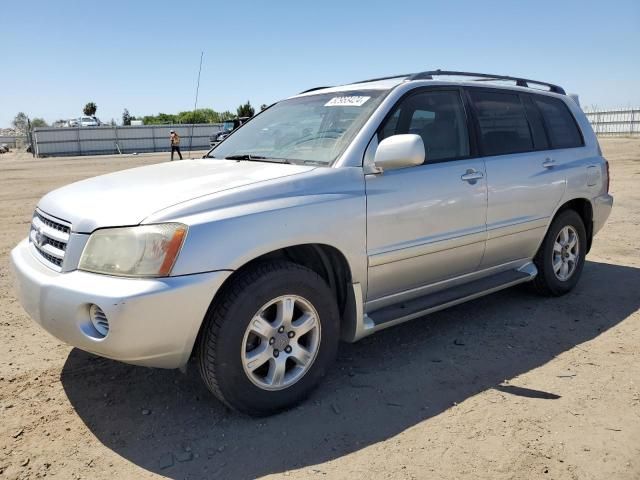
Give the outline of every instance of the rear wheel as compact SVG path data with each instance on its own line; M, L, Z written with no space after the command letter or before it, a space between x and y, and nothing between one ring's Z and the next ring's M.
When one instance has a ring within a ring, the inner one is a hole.
M228 284L216 299L209 312L199 342L198 357L201 375L205 383L218 398L232 408L253 415L266 415L289 407L306 397L319 382L336 356L339 336L339 316L335 299L328 285L318 274L307 268L290 262L267 262L241 273Z
M534 280L534 285L540 293L552 296L560 296L574 288L578 281L584 265L587 244L585 226L579 214L573 210L567 210L562 212L554 219L540 248L534 260L539 273Z

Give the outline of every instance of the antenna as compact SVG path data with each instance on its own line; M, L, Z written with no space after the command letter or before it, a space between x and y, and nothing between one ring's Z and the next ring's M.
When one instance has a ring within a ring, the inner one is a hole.
M192 120L191 129L190 139L189 154L189 158L191 155L193 137L195 114L197 109L197 105L199 89L200 80L202 65L203 55L203 51L201 51L201 54L198 74L197 81L195 96L193 116Z

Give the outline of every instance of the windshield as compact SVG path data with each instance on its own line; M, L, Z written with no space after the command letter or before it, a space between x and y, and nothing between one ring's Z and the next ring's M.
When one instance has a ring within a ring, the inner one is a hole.
M365 122L380 103L388 91L365 90L312 95L285 100L269 108L235 131L220 144L212 149L206 156L212 158L230 158L248 160L278 161L288 163L330 165L341 155Z
M233 130L234 128L234 121L227 121L223 122L223 130Z

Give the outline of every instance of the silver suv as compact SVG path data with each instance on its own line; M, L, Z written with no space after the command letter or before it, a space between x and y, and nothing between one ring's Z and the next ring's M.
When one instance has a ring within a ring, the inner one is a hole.
M290 406L304 398L326 373L337 353L340 338L351 343L382 329L524 282L531 282L542 294L560 296L576 286L595 233L603 227L612 207L607 163L587 119L575 101L556 85L497 75L435 71L371 80L337 87L313 89L274 104L235 131L203 158L131 169L79 182L48 193L37 205L28 237L11 252L20 301L32 318L58 339L95 354L133 364L167 368L184 368L193 357L208 388L228 406L253 415L268 414Z

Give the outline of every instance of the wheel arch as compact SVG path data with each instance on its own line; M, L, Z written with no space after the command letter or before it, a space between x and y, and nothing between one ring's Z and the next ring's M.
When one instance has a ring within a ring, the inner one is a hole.
M573 210L579 214L584 224L587 236L587 248L586 253L589 252L592 244L593 236L593 207L590 199L579 197L567 201L560 205L552 217L549 223L548 229L555 218L564 211L569 210Z
M215 293L211 302L210 309L224 292L227 285L243 272L262 262L273 260L287 260L306 267L314 271L325 280L334 294L337 302L341 318L341 330L348 328L355 322L356 316L354 293L352 286L352 271L346 256L336 247L321 243L308 243L283 247L260 255L248 261L238 268L234 270ZM192 349L191 356L195 353L205 323L204 317Z
M234 272L227 281L231 280L236 273L251 267L259 262L271 260L287 260L306 267L319 274L327 283L336 296L336 300L341 311L347 298L348 285L352 282L351 269L345 255L334 246L318 243L301 244L284 247L261 255L247 262Z

